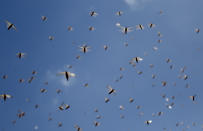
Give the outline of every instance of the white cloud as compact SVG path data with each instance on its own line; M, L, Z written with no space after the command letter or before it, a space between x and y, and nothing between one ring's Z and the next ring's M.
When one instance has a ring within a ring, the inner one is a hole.
M143 7L144 4L153 0L124 0L127 5L130 6L131 9L136 9L142 7Z
M125 1L129 6L133 7L138 5L139 1L140 0L125 0Z

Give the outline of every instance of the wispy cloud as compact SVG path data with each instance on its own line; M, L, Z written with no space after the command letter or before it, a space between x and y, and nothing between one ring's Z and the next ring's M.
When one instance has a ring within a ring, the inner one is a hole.
M137 9L144 6L145 3L152 1L153 0L124 0L127 5L130 6L131 9Z
M139 5L139 0L124 0L128 6L129 5L131 7L137 7L135 6Z

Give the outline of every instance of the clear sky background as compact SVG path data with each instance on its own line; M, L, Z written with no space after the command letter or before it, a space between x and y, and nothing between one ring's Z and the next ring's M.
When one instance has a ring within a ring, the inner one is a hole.
M164 129L175 131L185 130L194 131L200 131L203 123L203 106L202 69L203 65L202 38L203 20L202 16L203 8L203 0L198 0L85 0L0 0L0 61L0 94L9 94L14 97L5 102L1 99L0 108L0 131L32 131L37 126L39 131L75 131L74 125L79 125L83 131L160 131ZM125 36L116 25L117 22L124 26L133 26L141 24L145 27L144 30L134 30ZM56 76L57 73L66 70L75 73L76 77L67 82L64 76ZM143 59L135 68L128 64L133 57L143 57ZM91 46L90 51L85 54L81 52L79 47L84 44ZM185 65L186 69L184 73L189 76L187 80L179 79L180 71ZM17 30L7 30L5 20L12 22L16 26ZM63 111L58 109L62 102L70 105L70 109ZM116 90L116 94L109 95L106 85L110 85ZM15 54L19 52L23 52L27 55L22 59L18 59ZM18 110L24 111L26 113L24 117L19 119L17 116ZM36 70L35 79L30 83L27 82L32 75L32 70ZM175 102L173 109L168 109L165 104ZM92 11L96 11L99 14L94 18L88 14ZM195 103L188 97L193 95L197 95ZM123 16L116 16L116 11L123 11ZM150 23L157 25L151 29L146 25ZM98 127L94 127L94 121L101 122ZM47 16L47 21L42 21L40 16ZM19 78L24 78L26 82L22 83L18 82ZM169 102L162 98L162 94L166 94ZM88 31L89 26L95 27L95 31ZM153 120L150 125L143 123L147 120ZM69 32L66 28L72 25L73 31ZM115 82L122 73L123 77L119 82ZM61 95L56 93L56 89L62 89ZM166 81L167 85L163 88L161 81ZM39 91L43 88L47 89L46 94ZM201 29L199 35L194 31L197 28ZM163 36L160 39L157 34L159 30ZM4 74L8 75L8 79L1 79ZM131 97L135 99L133 103L128 103ZM103 45L108 45L108 51L104 50ZM105 97L110 99L109 103L104 102ZM62 122L63 126L58 128L58 122ZM101 115L102 119L96 119L96 115ZM124 110L119 109L120 104L124 106ZM157 112L163 112L163 115L157 116ZM167 58L171 59L171 63L166 63ZM54 40L49 40L49 36L54 36ZM73 65L71 69L67 69L67 65ZM124 71L119 71L120 67L126 68ZM141 75L137 75L137 71L143 71ZM157 51L152 50L154 46L158 47ZM154 65L154 69L149 67L150 63ZM89 87L84 87L85 82L89 84ZM156 79L152 79L152 74L156 75ZM39 108L35 109L35 104L39 104ZM124 119L120 119L120 115L125 115ZM12 124L12 120L16 120L16 125ZM184 123L177 127L175 123ZM128 42L128 48L123 44ZM49 116L54 120L48 121ZM171 70L169 65L173 65L173 69ZM175 95L174 101L170 98ZM75 58L80 55L80 60ZM191 88L186 88L187 83ZM138 110L136 106L142 106ZM97 108L99 112L93 112ZM162 43L156 42L161 39ZM48 81L48 85L43 84ZM29 98L29 103L25 100ZM156 112L156 116L151 115ZM161 9L163 13L159 14Z

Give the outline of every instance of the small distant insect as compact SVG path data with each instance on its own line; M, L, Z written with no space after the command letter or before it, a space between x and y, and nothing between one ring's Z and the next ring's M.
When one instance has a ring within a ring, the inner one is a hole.
M109 98L105 98L105 103L107 103L111 100Z
M151 23L147 25L150 27L148 28L154 28L155 26L156 25Z
M60 94L62 92L61 89L57 89L56 92L58 94Z
M104 45L104 49L105 51L109 48L108 47L107 45Z
M24 81L24 79L20 78L19 81L21 83L25 82Z
M115 13L117 14L115 15L119 16L123 15L123 12L121 11L119 11Z
M197 96L198 95L192 95L194 96L189 96L189 98L193 101L195 101Z
M86 83L85 82L84 87L88 87L88 85L90 84Z
M76 59L80 59L80 55L78 55L77 54Z
M196 28L195 31L197 34L201 31L200 30L199 28Z
M162 34L159 32L156 34L160 37L162 37Z
M137 104L136 109L140 109L141 107L142 106L138 105Z
M50 117L49 116L48 121L52 121L52 118Z
M54 36L49 36L49 38L48 36L49 40L54 40Z
M120 110L124 110L124 106L120 105L119 108Z
M163 12L161 9L159 12L160 15L164 13Z
M74 66L71 65L67 65L66 67L70 69Z
M153 49L155 51L159 50L158 49L158 47L154 46Z
M62 111L63 109L64 111L64 109L63 105L62 105L58 107L60 111L61 110Z
M162 40L160 39L156 42L161 43L162 43Z
M171 71L173 69L173 65L170 65L169 69L170 67Z
M15 125L16 124L16 120L13 120L12 123L13 124Z
M119 78L120 80L123 79L123 75L121 74Z
M58 127L62 127L63 126L62 122L58 122Z
M163 112L158 112L158 116L164 115L163 114Z
M128 43L126 42L123 44L127 47L128 47Z
M82 131L82 127L81 129L80 126L76 125L73 127L76 128L76 131Z
M23 58L25 55L25 53L20 52L16 54L19 59Z
M187 80L188 78L189 77L185 74L183 77L184 80Z
M3 75L2 77L3 79L7 79L8 77L8 75Z
M41 16L42 21L46 21L47 19L47 17L45 16Z
M80 51L84 53L88 52L90 50L88 50L90 47L86 45L84 45L80 47L81 50Z
M143 58L139 57L136 57L132 58L132 61L136 61L136 63L141 62L139 61L143 61Z
M166 106L168 109L172 109L174 104L175 103L170 103L172 104L167 104Z
M137 74L140 75L144 72L141 71L137 71Z
M73 73L65 71L66 72L61 72L56 75L65 75L66 79L69 80L71 76L72 77L73 77L77 76Z
M39 90L41 91L39 92L43 93L47 92L47 90L43 88Z
M21 118L25 116L25 112L19 110L18 112L20 113L17 114L18 118Z
M12 96L8 94L1 94L0 96L0 100L1 98L5 101L8 99L12 98Z
M58 107L61 111L65 109L66 110L70 108L70 105L64 104L64 103Z
M99 126L101 124L99 122L95 121L94 124L95 127Z
M35 109L39 108L39 105L37 103L35 106Z
M144 122L148 125L150 125L152 122L152 120L147 120Z
M99 110L97 108L93 111L95 112L99 112Z
M170 63L171 61L171 59L167 58L166 61L166 63Z
M97 115L96 118L97 119L101 119L103 117L101 115Z
M180 73L184 73L186 69L185 65L184 67L180 69Z
M166 98L166 94L162 94L162 96L161 94L162 98Z
M13 29L17 31L17 30L14 24L6 20L5 23L6 21L7 29L9 30L13 28Z
M72 26L68 26L68 31L73 31L73 27Z
M32 72L32 75L38 74L37 73L34 69Z
M35 77L32 76L28 81L28 83L31 83L33 81Z
M144 28L144 26L140 24L138 25L136 25L136 29L139 30L143 30Z
M111 94L116 92L115 89L114 90L111 86L107 86L107 87L109 90L108 94Z
M156 75L152 74L152 79L155 79Z
M129 100L130 103L134 102L134 100L135 99L131 98Z
M92 26L90 26L89 29L89 31L94 31L96 29Z
M94 17L98 15L99 14L94 11L92 11L88 14L90 14L90 16L94 16Z
M120 71L124 71L125 69L126 68L120 67Z
M167 82L166 81L162 81L162 86L166 86Z

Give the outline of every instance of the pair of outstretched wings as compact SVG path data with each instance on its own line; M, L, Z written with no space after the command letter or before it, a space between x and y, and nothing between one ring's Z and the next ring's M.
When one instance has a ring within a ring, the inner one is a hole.
M73 77L77 76L73 73L69 72L60 72L56 74L58 75L56 76L62 75L66 75L64 74L68 73L69 76Z
M6 20L7 21L5 21L7 25L7 29L10 30L12 28L17 31L16 27L15 26L15 25L10 22Z
M12 96L8 94L2 94L1 96L0 94L0 98L5 98L6 95L6 98L12 98Z

